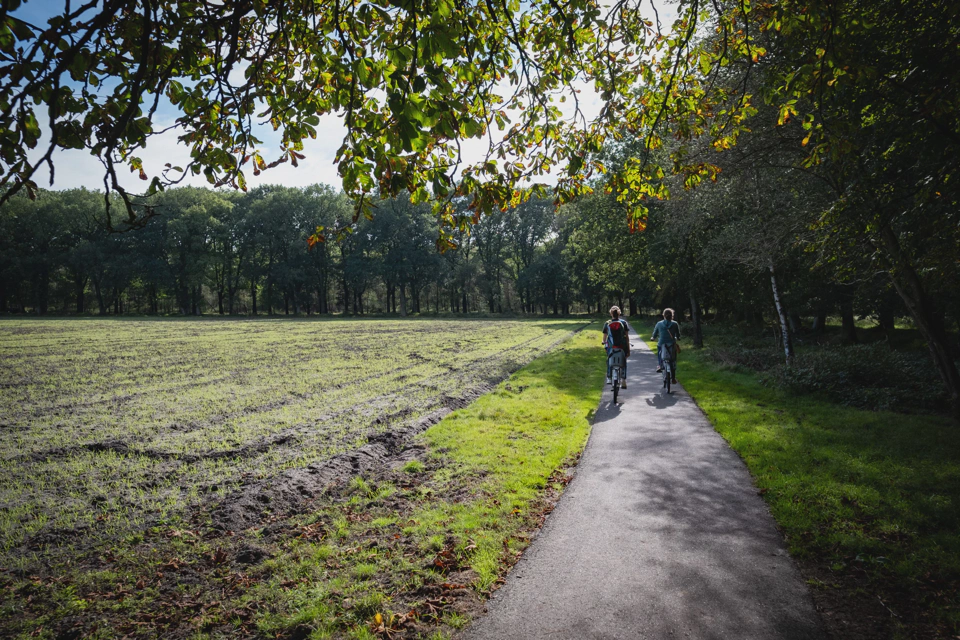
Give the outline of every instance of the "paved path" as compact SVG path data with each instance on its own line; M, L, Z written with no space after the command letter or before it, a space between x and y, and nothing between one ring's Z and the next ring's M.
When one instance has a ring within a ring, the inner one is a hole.
M489 604L489 612L464 632L468 640L603 639L727 638L735 640L813 639L826 637L808 592L785 548L766 505L757 494L744 464L712 427L682 388L665 397L661 394L661 377L655 373L656 356L634 335L634 352L628 362L628 390L621 390L621 406L613 405L610 387L606 387L588 444L573 480L542 531ZM683 380L682 355L678 377Z

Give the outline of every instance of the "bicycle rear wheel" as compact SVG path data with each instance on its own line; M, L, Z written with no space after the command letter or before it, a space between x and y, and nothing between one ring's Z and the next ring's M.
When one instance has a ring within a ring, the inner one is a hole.
M616 376L613 382L613 399L614 403L617 403L618 395L620 387L620 383Z

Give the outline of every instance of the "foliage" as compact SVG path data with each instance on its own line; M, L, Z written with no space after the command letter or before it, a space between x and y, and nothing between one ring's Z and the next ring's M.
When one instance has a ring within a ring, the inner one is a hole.
M52 166L56 148L88 149L104 163L108 187L118 191L128 208L130 223L136 223L139 202L119 186L115 172L125 165L149 182L148 196L188 174L205 175L211 184L246 188L245 170L259 173L278 163L303 159L303 140L316 136L321 115L339 114L348 131L336 158L345 191L369 214L373 192L394 196L406 189L416 204L436 196L442 222L451 230L530 195L517 187L558 167L563 173L555 190L562 201L587 190L583 181L606 168L592 157L607 139L625 134L648 136L648 150L658 145L660 125L670 122L683 136L705 131L705 116L719 106L723 124L709 131L728 146L750 104L699 80L695 72L724 68L740 55L754 61L762 52L733 22L749 5L711 17L712 6L696 1L683 6L672 32L642 15L640 2L622 1L608 7L592 0L489 3L419 2L396 3L234 2L223 4L108 1L74 8L68 4L45 25L33 25L18 17L19 1L5 3L0 17L0 113L2 173L0 187L35 189L34 177L40 165ZM155 117L161 103L175 107L181 140L192 148L187 167L169 167L165 176L146 176L139 153L161 128ZM641 211L640 195L663 195L663 190L648 183L664 170L643 165L625 170L622 195ZM281 136L280 156L266 159L254 125L268 122ZM693 36L707 25L723 30L724 49L695 48ZM588 122L576 94L588 84L604 101L599 113ZM487 138L487 156L473 164L463 161L460 140ZM48 112L50 136L39 162L29 152L41 143L41 112ZM471 214L460 217L448 199L455 194L471 197ZM690 176L716 175L705 163L686 164L675 158ZM441 238L440 248L454 245L450 231ZM533 195L544 195L545 184L536 182ZM569 97L573 109L560 108Z
M778 356L779 347L774 332L710 322L705 328L707 339L703 354L712 363L731 370L758 374L765 385L800 398L811 394L842 405L883 411L941 413L949 409L948 398L933 376L933 364L918 341L916 330L901 329L882 333L875 327L862 333L863 344L844 344L837 326L829 326L824 334L815 335L805 332L798 334L797 355L788 367Z
M790 367L778 366L773 373L774 384L796 394L819 393L838 403L869 410L906 412L919 411L937 412L947 409L947 396L933 376L933 368L928 355L921 352L899 352L882 343L811 348L799 354Z
M212 311L224 314L294 313L407 313L488 311L567 314L579 302L594 306L598 296L574 287L579 251L594 251L595 246L567 246L577 220L553 215L550 201L533 199L517 208L487 216L471 229L456 232L460 250L439 255L434 247L435 231L429 204L411 205L407 197L376 200L377 216L349 225L350 232L340 242L318 243L309 251L305 239L319 223L332 229L351 221L350 203L343 195L321 185L300 189L269 185L241 194L190 187L167 190L152 199L158 215L131 233L111 233L106 229L103 197L89 191L41 192L35 202L18 195L0 208L0 298L0 312L65 313L68 309L80 313L138 313L197 315ZM616 283L631 290L639 276L630 273L624 260ZM457 206L467 209L465 200L458 199Z

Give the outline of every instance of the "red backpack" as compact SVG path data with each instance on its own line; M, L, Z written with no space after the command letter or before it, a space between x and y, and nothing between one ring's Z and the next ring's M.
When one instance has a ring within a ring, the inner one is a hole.
M611 320L607 325L607 346L626 350L626 345L628 337L626 325L623 321L619 320Z

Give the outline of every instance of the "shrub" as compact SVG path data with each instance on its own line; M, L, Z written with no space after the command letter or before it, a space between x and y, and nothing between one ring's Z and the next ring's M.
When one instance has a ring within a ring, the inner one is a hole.
M940 411L946 407L947 397L936 369L926 354L915 352L899 352L882 343L839 347L833 346L799 351L791 368L781 364L771 369L769 382L793 393L823 393L833 400L842 404L869 409L907 412L916 411Z
M795 394L819 393L838 403L859 408L905 412L940 412L948 409L948 399L937 371L926 350L912 343L909 349L894 350L887 341L845 346L834 340L804 344L797 340L797 353L792 368L785 367L782 352L770 332L720 324L711 324L704 354L727 369L743 368L764 374L765 383Z

